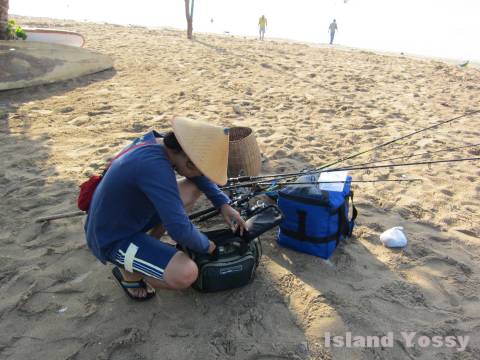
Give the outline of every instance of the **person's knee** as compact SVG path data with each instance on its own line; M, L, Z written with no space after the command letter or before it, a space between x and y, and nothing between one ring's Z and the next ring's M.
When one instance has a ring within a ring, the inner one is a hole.
M192 261L186 263L184 267L179 271L177 273L174 279L175 284L174 286L178 289L184 289L190 287L194 283L198 276L198 268L196 264Z
M181 276L180 283L183 288L186 288L191 286L196 280L198 276L198 268L196 264L192 261L190 260L183 269Z
M197 278L198 276L198 267L192 260L182 253L177 259L171 268L167 269L165 276L165 280L167 284L174 288L179 289L184 289L190 287Z

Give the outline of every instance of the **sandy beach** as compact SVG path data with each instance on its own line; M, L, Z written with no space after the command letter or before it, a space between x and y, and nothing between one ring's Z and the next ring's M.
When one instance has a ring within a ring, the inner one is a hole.
M264 253L255 281L244 288L213 294L201 294L191 289L183 291L159 291L155 299L146 303L133 303L112 279L110 268L99 263L85 246L82 216L39 224L34 222L37 217L75 210L78 185L103 168L108 159L132 139L152 129L169 130L169 119L179 114L227 126L251 126L263 155L262 174L294 171L323 164L470 111L480 109L480 70L437 61L280 41L199 34L190 42L183 31L12 16L22 26L54 27L78 31L86 38L85 48L109 55L114 61L114 69L69 81L0 93L0 198L0 358L5 359L286 359L479 359L480 346L480 261L480 190L478 161L351 172L354 180L421 178L421 183L360 183L353 186L359 215L352 239L344 241L328 261L277 246L275 230L262 237ZM480 143L479 115L464 118L346 163L353 164ZM364 348L324 347L326 334L380 335L395 333L394 347ZM415 331L420 336L470 336L465 352L445 347L408 347L399 335L403 331ZM392 226L403 226L410 244L400 251L383 247L378 236ZM480 156L480 146L415 157L413 161Z

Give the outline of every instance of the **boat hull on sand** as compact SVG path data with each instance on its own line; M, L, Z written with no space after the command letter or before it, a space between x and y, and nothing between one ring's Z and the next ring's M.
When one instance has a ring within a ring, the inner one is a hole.
M113 62L108 56L89 50L82 48L50 43L36 42L31 42L18 40L16 41L0 41L0 91L21 88L67 80L86 75L106 70L113 67Z
M77 47L83 47L85 40L83 36L79 33L71 31L57 29L39 28L23 28L27 34L27 41L44 42L65 45Z

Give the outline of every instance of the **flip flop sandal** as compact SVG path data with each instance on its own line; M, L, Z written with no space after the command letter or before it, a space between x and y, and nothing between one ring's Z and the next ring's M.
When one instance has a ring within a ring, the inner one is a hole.
M148 292L149 287L143 279L136 281L125 281L120 270L117 266L112 269L112 273L117 281L121 287L125 292L127 296L136 301L145 301L150 299L156 295L155 291L152 292ZM135 296L128 291L130 289L137 289L139 288L143 288L147 290L147 294L145 297L141 297Z

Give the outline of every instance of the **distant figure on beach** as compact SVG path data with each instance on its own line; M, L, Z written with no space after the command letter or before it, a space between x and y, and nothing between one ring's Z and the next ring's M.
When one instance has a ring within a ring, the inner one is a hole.
M335 18L332 23L331 23L329 27L330 37L330 44L332 44L334 39L335 33L338 29L337 24Z
M259 24L258 22L259 28L259 38L260 40L264 40L265 29L266 29L267 24L267 20L265 16L263 15L262 15L259 20Z
M246 229L246 224L238 212L229 205L230 200L217 186L227 183L227 170L229 135L229 129L207 123L178 117L172 120L173 131L162 134L152 131L135 140L112 161L94 192L89 208L85 227L87 243L91 251L101 262L113 264L113 276L129 297L135 300L147 300L155 295L155 288L170 289L183 289L189 287L198 277L198 267L186 253L169 244L158 240L167 231L171 239L188 249L200 253L213 253L215 246L190 220L187 214L203 192L219 211L233 231ZM176 174L183 176L177 181Z

